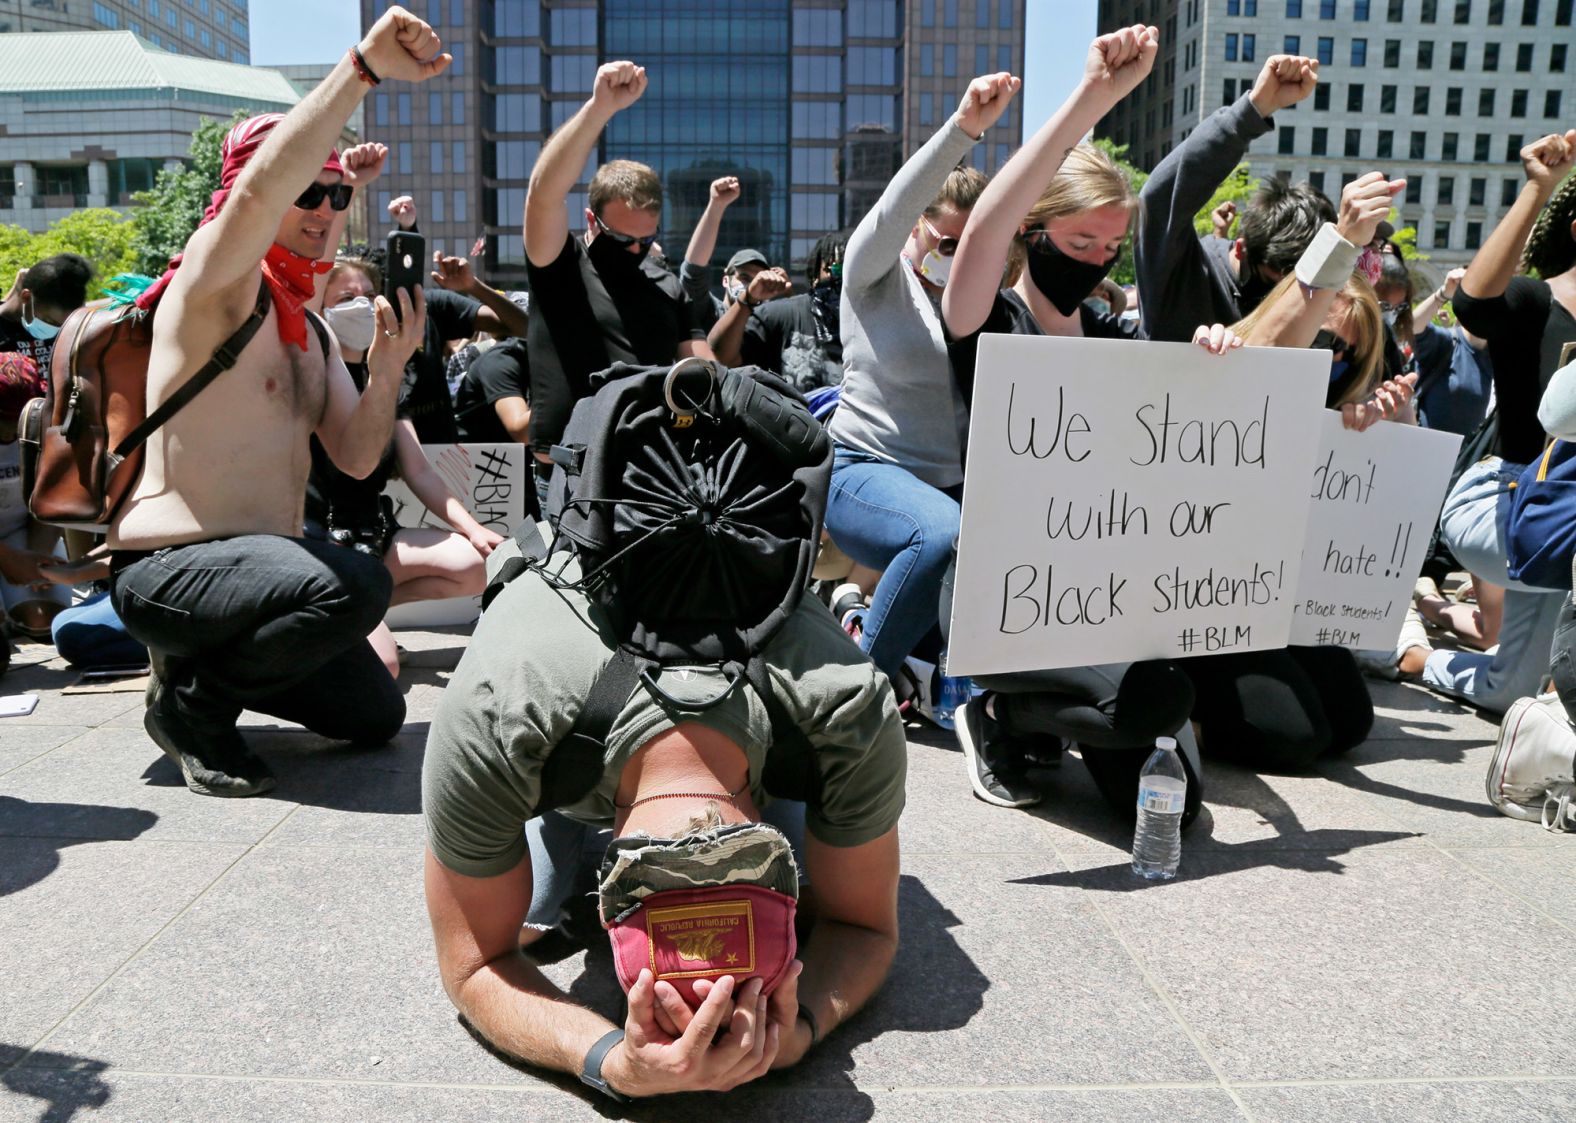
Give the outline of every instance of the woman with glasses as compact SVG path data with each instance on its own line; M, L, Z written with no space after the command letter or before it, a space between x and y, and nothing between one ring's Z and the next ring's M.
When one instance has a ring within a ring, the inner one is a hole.
M938 594L959 526L968 402L953 379L938 306L965 222L986 181L982 172L958 164L1003 115L1022 82L1006 72L974 78L954 115L899 171L849 240L843 264L839 315L844 369L841 400L829 428L837 448L825 524L834 542L859 565L883 573L867 604L845 612L845 624L880 670L896 683L907 656L937 625Z

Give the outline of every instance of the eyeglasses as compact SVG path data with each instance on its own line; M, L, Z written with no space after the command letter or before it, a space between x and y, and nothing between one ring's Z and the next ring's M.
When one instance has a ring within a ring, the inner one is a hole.
M616 244L622 247L638 244L642 250L648 250L660 238L660 230L653 232L650 236L638 237L622 233L609 228L599 216L592 216L602 234L608 237Z
M1382 312L1389 313L1394 313L1409 312L1412 307L1411 303L1407 301L1393 303L1381 301L1380 305Z
M332 210L339 212L346 210L351 202L354 189L352 185L343 183L331 185L326 185L314 182L295 200L294 207L304 210L315 210L327 196Z
M936 242L936 252L943 257L951 257L955 255L959 244L959 239L955 237L944 236L922 215L920 220L926 230Z

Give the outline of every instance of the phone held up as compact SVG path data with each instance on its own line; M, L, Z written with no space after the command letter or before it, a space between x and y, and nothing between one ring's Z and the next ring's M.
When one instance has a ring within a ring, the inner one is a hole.
M423 283L426 266L425 238L419 233L408 231L393 231L388 236L387 243L386 266L384 277L384 294L394 309L396 316L401 316L398 292L401 288L408 290L411 301L415 299L414 289Z

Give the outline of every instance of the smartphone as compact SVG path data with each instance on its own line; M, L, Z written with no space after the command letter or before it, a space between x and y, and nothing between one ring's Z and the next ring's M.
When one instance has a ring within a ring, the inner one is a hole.
M402 288L408 290L410 298L414 303L414 289L423 283L427 267L425 249L425 239L420 233L405 231L394 231L389 234L387 241L386 266L384 274L384 293L398 316L401 312L397 292Z
M125 678L142 676L149 673L150 668L147 663L98 667L84 672L81 676L81 682L111 681Z
M0 697L0 717L13 716L26 716L33 712L39 700L37 694L24 694Z

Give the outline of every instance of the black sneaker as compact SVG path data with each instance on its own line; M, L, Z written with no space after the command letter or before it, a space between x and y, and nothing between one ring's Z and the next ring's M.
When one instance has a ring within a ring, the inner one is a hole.
M1027 807L1042 801L1043 793L1027 780L1017 756L1003 751L1005 740L1000 725L985 712L988 695L972 698L957 710L955 721L955 731L963 751L970 783L976 797L988 803L1005 807Z
M234 728L216 734L197 728L178 712L172 691L160 689L154 702L146 711L143 724L150 737L178 767L189 789L199 794L227 797L244 797L260 794L274 788L276 781L266 764L248 749Z

